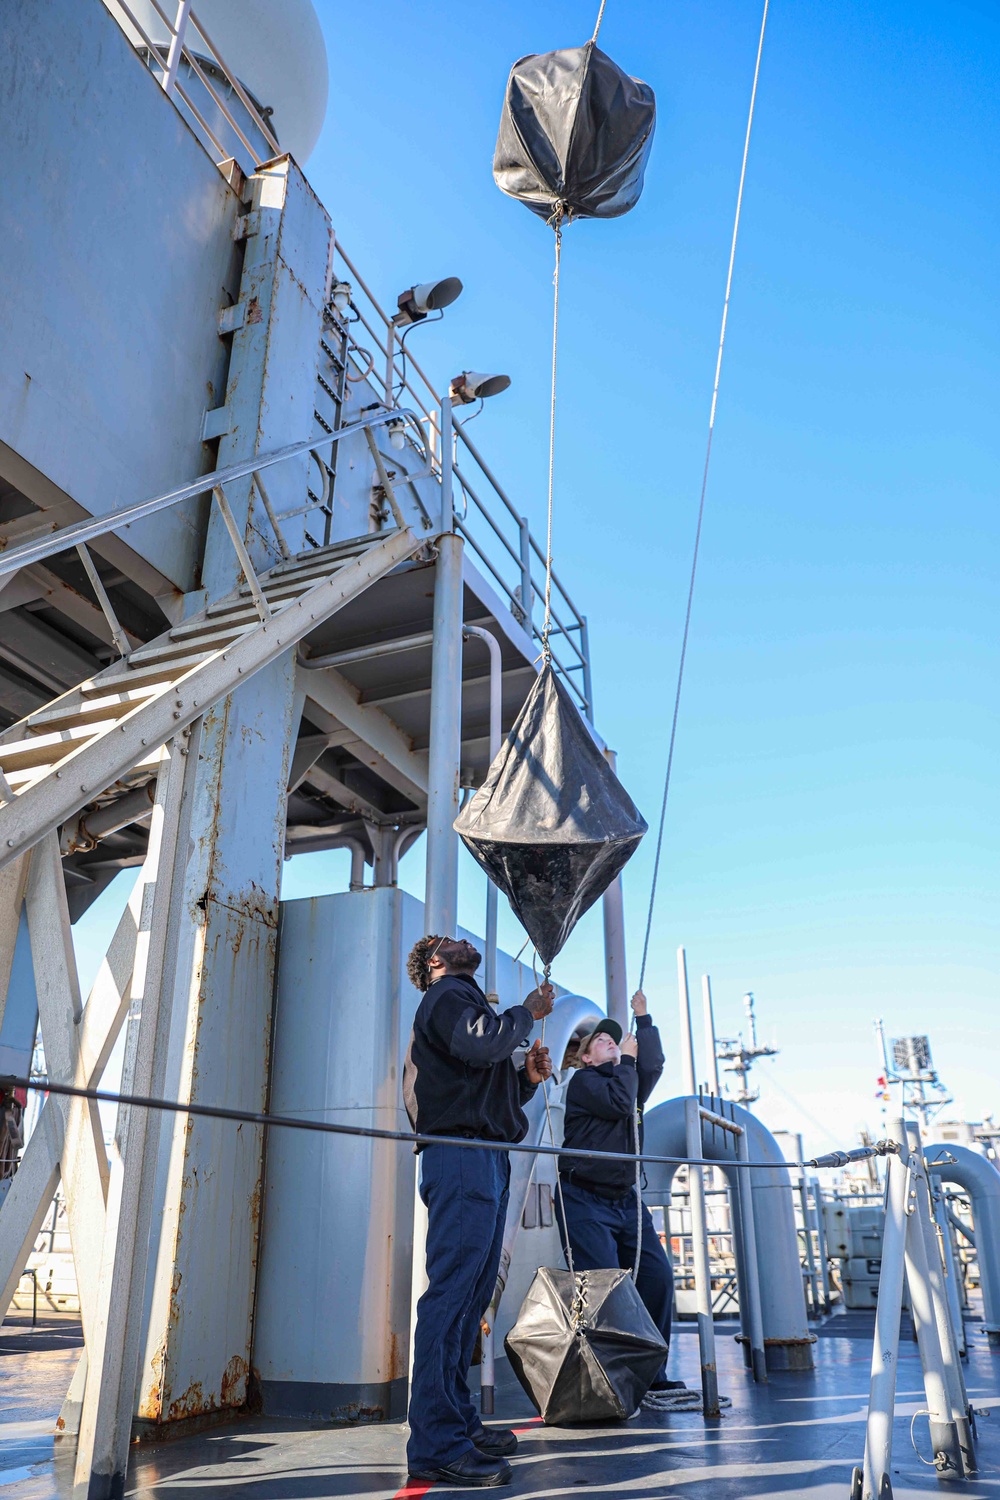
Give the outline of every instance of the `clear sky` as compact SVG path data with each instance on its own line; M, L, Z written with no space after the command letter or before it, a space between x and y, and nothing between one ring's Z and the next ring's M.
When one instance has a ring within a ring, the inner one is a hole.
M743 991L755 991L762 1037L782 1047L780 1059L759 1067L763 1119L802 1131L812 1147L850 1143L859 1124L879 1125L872 1018L883 1014L890 1033L925 1032L959 1109L975 1118L999 1107L997 997L997 296L1000 10L991 2L773 0L764 54L647 991L668 1047L664 1093L677 1091L675 948L686 943L693 984L711 972L720 1033L740 1029ZM656 90L659 123L643 199L624 220L574 225L565 233L555 546L559 572L590 621L598 728L619 754L620 774L652 825L658 813L738 172L760 17L758 0L608 0L601 46ZM412 282L457 273L466 290L440 325L416 331L410 346L440 384L460 368L506 371L514 383L476 422L475 437L540 535L544 527L552 239L544 224L494 188L490 166L505 77L517 56L584 41L597 3L409 4L378 0L353 8L318 0L332 66L329 123L307 171L350 254L386 304ZM556 967L560 982L595 995L604 987L598 913L584 920ZM636 978L654 848L652 834L625 872L631 979ZM286 866L287 894L344 888L343 860L319 855ZM461 920L482 930L483 884L471 867L463 875ZM403 884L422 889L421 846L403 862ZM504 913L500 937L518 948L519 928Z

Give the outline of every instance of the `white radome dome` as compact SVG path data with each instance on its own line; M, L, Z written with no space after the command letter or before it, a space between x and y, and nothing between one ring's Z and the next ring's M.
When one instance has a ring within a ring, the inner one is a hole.
M198 0L193 8L228 68L263 107L272 109L271 127L283 151L289 151L300 164L306 161L314 148L324 122L328 95L328 66L324 37L312 0ZM167 41L166 28L149 0L128 0L130 10L154 43ZM195 30L188 31L187 43L194 53L206 52ZM130 37L136 35L123 12L110 0L109 4ZM161 2L163 10L170 15L170 3Z

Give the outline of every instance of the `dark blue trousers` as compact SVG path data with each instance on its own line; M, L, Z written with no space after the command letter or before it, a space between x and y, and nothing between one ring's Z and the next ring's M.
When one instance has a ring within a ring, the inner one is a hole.
M426 1255L428 1286L418 1303L409 1409L408 1468L419 1471L447 1464L472 1451L483 1424L469 1394L468 1375L481 1320L493 1296L500 1259L507 1207L510 1169L508 1153L433 1144L422 1151L420 1192L428 1212Z
M618 1267L625 1269L634 1266L637 1234L637 1207L635 1189L631 1189L626 1197L611 1201L585 1190L575 1183L562 1179L562 1196L565 1208L565 1223L557 1201L557 1212L565 1246L567 1231L575 1270L592 1270ZM647 1208L642 1206L642 1250L636 1286L642 1301L664 1340L669 1347L674 1289L672 1267L660 1241ZM655 1379L666 1379L665 1360Z

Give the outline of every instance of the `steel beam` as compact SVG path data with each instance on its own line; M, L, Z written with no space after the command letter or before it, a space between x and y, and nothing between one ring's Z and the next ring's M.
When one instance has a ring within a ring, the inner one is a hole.
M91 1500L117 1500L124 1492L138 1366L150 1227L154 1209L155 1164L161 1121L145 1109L120 1109L104 1227L96 1328L87 1342L88 1368L74 1472L74 1492ZM170 1013L164 992L178 955L182 909L175 897L188 859L193 784L197 770L198 731L192 735L194 756L180 736L169 745L169 759L161 765L150 835L151 855L157 875L153 899L143 902L132 981L132 1014L125 1083L129 1091L161 1095L166 1085Z
M457 535L449 533L438 538L439 555L435 572L431 715L428 780L428 833L425 905L426 932L453 935L457 920L458 874L458 837L453 825L458 812L461 744L462 668L462 612L463 606L462 555L463 543Z
M415 751L409 737L379 708L359 702L357 689L333 669L320 672L309 672L299 668L299 680L307 696L306 716L316 723L315 705L328 716L327 723L318 724L320 728L342 726L353 731L358 744L350 744L351 752L420 806L427 793L428 759L426 752Z

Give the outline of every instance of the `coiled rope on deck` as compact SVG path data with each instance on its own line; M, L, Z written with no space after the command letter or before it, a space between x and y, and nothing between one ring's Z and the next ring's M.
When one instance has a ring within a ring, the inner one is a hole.
M656 846L639 981L640 990L644 982L652 927L675 745L701 539L726 334L748 159L769 5L769 0L764 1L742 159L729 259L708 428L708 432L684 622Z

